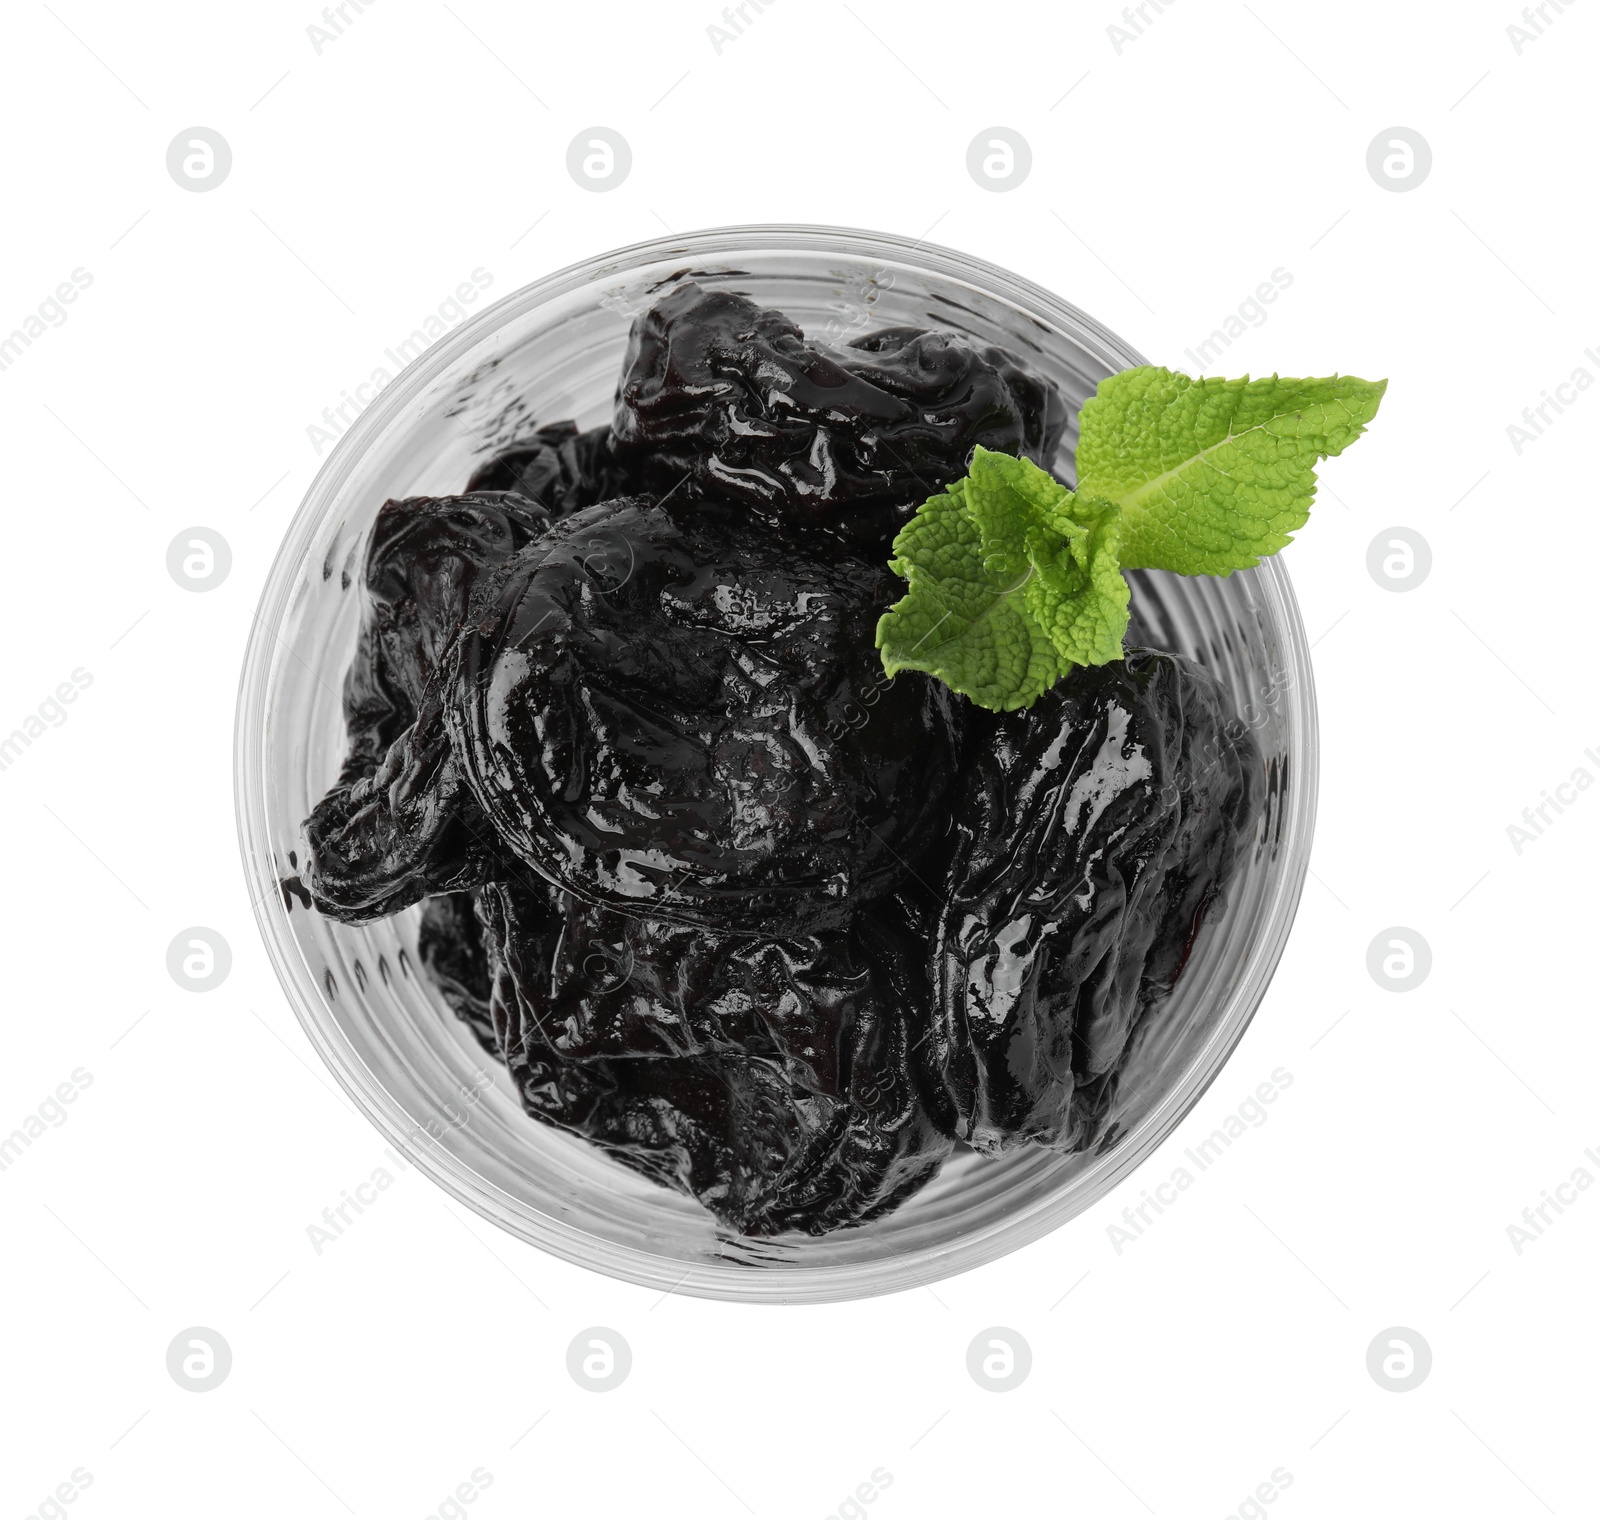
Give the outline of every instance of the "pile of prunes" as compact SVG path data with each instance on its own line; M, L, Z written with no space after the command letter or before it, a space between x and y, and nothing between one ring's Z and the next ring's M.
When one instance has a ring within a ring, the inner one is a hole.
M365 561L363 627L343 692L349 752L337 781L307 820L303 888L321 913L354 924L421 905L417 959L446 1001L509 1071L528 1113L699 1202L740 1234L823 1233L877 1218L926 1184L958 1143L992 1155L1026 1144L1076 1152L1103 1143L1129 1042L1170 991L1257 823L1262 757L1217 682L1193 662L1146 648L1071 675L1026 710L992 714L920 672L885 678L873 638L879 617L906 589L886 567L893 536L925 499L964 474L975 444L1051 466L1067 418L1061 395L1006 351L939 330L887 327L835 348L812 342L781 313L686 279L635 320L610 426L546 425L478 468L460 495L387 501L375 520Z

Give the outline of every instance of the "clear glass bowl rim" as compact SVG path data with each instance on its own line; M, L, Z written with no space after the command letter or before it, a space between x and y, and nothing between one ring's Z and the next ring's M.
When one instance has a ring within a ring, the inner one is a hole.
M451 1196L511 1234L572 1263L639 1285L714 1299L756 1303L833 1302L910 1289L972 1269L1028 1245L1090 1208L1143 1164L1203 1096L1245 1034L1281 958L1302 894L1315 818L1318 783L1318 723L1309 647L1287 571L1276 557L1262 562L1258 584L1289 658L1288 731L1296 769L1278 839L1289 865L1255 934L1224 1018L1181 1080L1088 1176L946 1249L907 1259L812 1267L698 1266L679 1276L673 1259L603 1241L547 1215L536 1228L495 1189L442 1147L418 1145L407 1136L415 1128L326 1017L315 977L274 915L279 887L264 797L263 760L274 632L287 610L301 566L325 512L374 439L482 340L552 298L663 260L720 258L756 250L908 261L1015 302L1129 366L1148 362L1108 328L1041 285L975 256L919 239L855 228L814 224L740 224L646 240L576 262L516 290L441 337L377 395L337 443L308 489L273 560L248 637L236 707L234 770L237 831L254 912L271 964L309 1040L345 1092L386 1139Z

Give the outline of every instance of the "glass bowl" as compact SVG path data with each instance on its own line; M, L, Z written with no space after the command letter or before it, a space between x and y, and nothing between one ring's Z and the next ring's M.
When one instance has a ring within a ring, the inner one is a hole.
M757 226L709 230L635 245L564 269L505 298L437 341L381 390L339 441L296 515L269 575L245 658L236 728L237 809L243 860L262 933L277 974L307 1034L339 1082L388 1140L454 1197L519 1238L568 1260L652 1288L747 1302L821 1302L915 1287L992 1260L1058 1228L1128 1177L1186 1114L1221 1069L1261 1001L1287 938L1303 884L1316 804L1317 738L1309 651L1287 573L1277 560L1224 579L1133 574L1134 639L1196 659L1227 685L1267 764L1265 813L1221 913L1210 914L1175 993L1145 1024L1116 1098L1114 1139L1088 1155L1024 1150L993 1160L959 1149L933 1182L884 1219L817 1238L795 1234L754 1241L729 1234L698 1203L641 1179L588 1144L526 1117L509 1082L418 969L416 909L364 927L342 926L305 909L280 885L304 859L301 823L336 775L346 742L339 698L361 611L360 569L370 525L386 498L460 491L478 460L545 422L572 417L584 428L608 419L631 318L678 274L739 291L794 318L809 335L839 342L878 325L940 326L1008 347L1060 387L1074 414L1104 376L1144 361L1114 334L1040 286L962 253L886 235L831 227ZM1063 440L1056 470L1071 480L1075 426Z

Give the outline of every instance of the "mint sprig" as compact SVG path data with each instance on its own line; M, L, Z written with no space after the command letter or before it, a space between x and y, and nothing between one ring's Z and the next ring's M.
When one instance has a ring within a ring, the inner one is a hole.
M890 567L910 589L878 622L877 641L885 673L922 669L992 711L1027 707L1077 664L1102 664L1120 658L1130 599L1123 568L1159 568L1183 574L1230 574L1280 550L1306 521L1315 491L1314 464L1343 450L1374 417L1387 384L1338 375L1327 379L1198 380L1161 368L1139 366L1106 379L1081 411L1075 492L1030 461L976 447L967 475L924 503L896 537Z
M880 619L876 639L887 675L909 668L927 671L983 706L998 710L1027 706L1076 664L1097 664L1118 658L1127 621L1129 591L1117 560L1118 509L1078 496L1030 461L976 447L967 476L924 504L896 537L890 568L910 583L910 593Z

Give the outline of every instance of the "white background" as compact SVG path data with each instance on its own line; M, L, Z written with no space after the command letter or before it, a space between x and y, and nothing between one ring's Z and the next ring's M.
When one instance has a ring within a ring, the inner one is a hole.
M312 4L51 3L7 9L0 335L82 268L94 282L0 377L5 547L3 734L81 667L93 682L1 776L8 975L0 1135L83 1067L93 1082L0 1177L0 1518L29 1515L78 1467L93 1475L64 1512L84 1516L831 1516L879 1468L893 1476L860 1514L917 1520L1011 1512L1109 1517L1594 1514L1597 1188L1516 1253L1506 1227L1599 1151L1593 870L1600 792L1587 792L1517 854L1506 828L1600 748L1592 669L1594 391L1517 454L1506 429L1600 345L1593 279L1596 9L1571 5L1517 52L1512 1L1441 6L1180 0L1116 50L1113 3L936 9L900 0L777 0L718 54L711 0L536 8L489 0L381 0L315 52ZM1272 991L1225 1073L1165 1148L1122 1190L1039 1244L929 1290L831 1308L752 1309L649 1293L565 1266L499 1234L412 1172L318 1257L305 1228L382 1160L379 1136L334 1093L266 966L236 855L231 788L231 721L245 634L273 553L319 462L306 428L478 267L496 298L570 261L663 232L743 221L837 222L932 238L1032 276L1173 365L1281 266L1294 283L1215 369L1391 378L1369 437L1327 469L1313 520L1287 555L1315 649L1324 761L1314 874ZM1279 1066L1293 1085L1180 1201L1118 1255L1107 1227ZM573 1334L598 1323L632 1344L633 1373L614 1393L579 1390L564 1367ZM180 990L164 966L172 935L199 923L230 941L233 973L212 993ZM567 143L596 123L624 134L635 162L620 188L589 194L566 173ZM164 1367L173 1335L198 1324L230 1342L233 1372L213 1393L181 1390ZM1014 1393L984 1391L965 1370L970 1339L997 1324L1028 1340L1034 1369ZM167 144L194 124L221 132L235 160L220 188L189 194L166 171ZM220 532L234 554L226 583L194 595L167 574L167 544L193 524ZM1425 537L1434 567L1420 588L1395 595L1367 573L1368 543L1394 525ZM968 177L967 144L998 124L1032 144L1028 181L997 195ZM1368 942L1394 924L1427 938L1432 975L1399 996L1366 971ZM1398 123L1432 145L1428 180L1395 194L1368 175L1368 143ZM1432 1375L1403 1395L1368 1376L1367 1345L1395 1325L1432 1346ZM1239 1507L1279 1467L1293 1475L1267 1508ZM467 1507L439 1507L478 1468L491 1475Z

